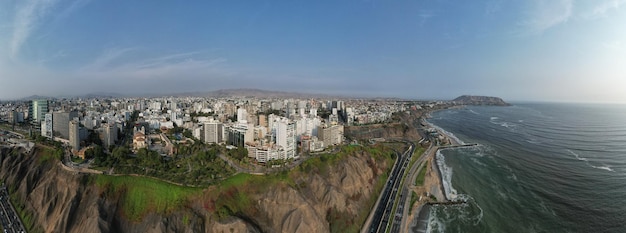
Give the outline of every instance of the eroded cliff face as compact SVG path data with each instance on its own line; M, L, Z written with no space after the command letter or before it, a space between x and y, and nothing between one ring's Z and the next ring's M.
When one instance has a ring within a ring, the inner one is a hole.
M368 152L358 151L346 156L323 169L315 168L306 171L300 167L289 174L293 184L279 182L258 192L248 194L251 200L251 211L237 214L232 217L218 220L214 211L205 207L206 199L199 197L180 209L163 215L154 213L143 217L139 223L126 220L120 212L120 199L110 195L105 195L103 190L90 182L90 175L76 173L65 169L57 162L48 161L42 163L39 155L9 155L5 149L0 155L0 175L15 191L27 212L33 213L33 222L45 232L328 232L354 225L359 229L361 219L366 218L373 200L375 200L374 187L380 176L389 169L392 164L389 159L376 159ZM220 203L219 197L215 202Z
M267 223L264 227L267 232L328 232L349 229L360 229L361 222L367 217L371 206L377 197L374 193L375 185L381 175L388 170L391 164L389 161L375 160L368 152L360 151L345 157L335 164L324 169L314 169L304 172L292 171L293 180L297 184L293 186L283 185L279 188L270 190L257 196L259 214L249 217L258 222Z
M41 229L45 232L201 232L205 231L205 218L197 214L191 209L173 213L167 216L149 215L143 218L141 222L128 222L118 213L119 199L107 198L96 185L89 184L89 175L72 172L62 168L58 161L50 161L42 162L40 155L10 155L6 149L0 153L0 177L4 177L8 187L15 190L15 193L24 205L26 212L33 214L32 220L37 229ZM186 216L188 224L183 224L182 215Z
M39 156L23 155L8 155L5 149L0 156L2 162L0 170L0 177L4 177L7 184L21 200L26 211L33 214L33 222L46 232L110 232L109 224L114 215L115 205L99 198L98 191L92 187L80 184L87 181L85 175L76 175L62 169L55 164L41 161Z

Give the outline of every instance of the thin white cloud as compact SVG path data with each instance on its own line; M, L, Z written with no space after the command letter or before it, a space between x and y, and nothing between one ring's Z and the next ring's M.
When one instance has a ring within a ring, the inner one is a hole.
M135 50L135 48L113 48L107 50L101 55L92 62L86 65L79 69L79 71L88 72L93 71L95 72L104 70L110 63L120 58L131 51Z
M170 77L175 78L180 75L196 75L209 74L218 72L217 66L226 62L227 60L223 58L214 58L210 59L202 58L198 58L203 54L200 52L192 52L168 54L157 57L148 58L132 62L124 62L123 64L115 65L120 61L124 60L127 56L138 50L135 48L113 48L106 51L92 62L80 68L77 72L85 76L94 77L109 77L132 78L146 79L155 78ZM226 72L218 71L223 74Z
M606 42L602 44L604 48L610 50L615 51L619 51L624 50L625 46L623 42L622 44L622 41L614 40L615 41Z
M56 9L61 0L27 0L25 1L18 1L18 5L16 7L16 12L12 24L12 35L9 43L10 57L14 60L20 52L22 48L31 36L43 22L55 22L66 17L74 11L87 4L90 0L81 0L71 1L65 9ZM58 10L60 11L56 13L52 12ZM54 17L51 20L50 17Z
M13 32L10 44L10 53L12 58L16 57L24 43L29 37L33 30L35 30L40 22L57 2L57 0L31 0L29 1L25 1L24 5L18 7L13 23Z
M584 18L590 19L594 19L607 17L608 12L619 9L622 5L626 4L626 0L609 0L600 3L594 7L593 8L592 10L584 14L583 15Z
M503 1L501 0L491 0L493 1L488 1L485 5L485 16L491 16L498 12L502 9L502 5Z
M424 26L428 20L436 16L436 14L431 11L419 11L421 12L417 15L420 17L420 27Z
M525 20L521 21L519 24L523 27L524 31L522 34L540 34L549 29L567 22L572 15L573 7L573 0L535 0L531 1L531 5Z

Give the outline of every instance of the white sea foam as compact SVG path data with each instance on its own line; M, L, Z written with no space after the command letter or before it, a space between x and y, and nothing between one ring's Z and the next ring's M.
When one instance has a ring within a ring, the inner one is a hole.
M431 211L431 217L429 217L429 220L428 225L426 231L428 233L433 232L433 228L436 228L436 232L445 232L445 225L438 217L434 216L433 215L435 211L434 212L432 208Z
M471 161L483 167L487 167L487 165L479 161L478 159L474 158L470 158Z
M500 118L498 117L490 117L491 122L492 121L497 120Z
M476 225L482 221L483 215L483 210L478 203L475 203L476 207L480 210L480 214L478 215L477 219L474 223L474 225Z
M426 121L426 122L430 127L434 128L441 133L448 136L450 138L460 144L466 144L466 143L458 138L452 133L445 130L438 126Z
M575 158L581 161L587 161L588 163L588 159L583 157L580 157L580 155L576 153L571 150L567 149L567 151L571 154L575 156Z
M587 158L582 157L576 153L568 149L566 150L571 154L575 156L575 158L579 160L579 161L583 161L588 165L593 168L597 169L604 170L611 172L615 172L614 169L613 169L607 165L603 164L602 166L596 166L590 163L589 159Z
M449 200L457 200L458 195L457 194L457 190L452 187L451 181L453 172L452 168L446 165L445 163L445 159L441 151L437 151L436 155L436 159L438 167L442 175L441 180L442 178L442 184L444 188L444 193L445 197Z
M469 111L474 114L476 115L480 115L480 114L471 109Z
M526 142L533 144L543 144L541 142L536 140L537 139L533 139L529 140L526 140Z
M594 168L604 170L612 172L614 172L614 170L608 166L596 166L590 165Z

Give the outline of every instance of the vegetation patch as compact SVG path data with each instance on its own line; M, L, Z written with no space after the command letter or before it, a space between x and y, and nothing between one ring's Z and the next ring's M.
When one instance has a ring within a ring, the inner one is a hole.
M416 201L417 201L418 197L418 195L413 191L411 191L411 196L410 201L409 212L411 212Z
M425 148L420 146L418 146L415 150L411 158L411 159L410 163L408 167L411 168L414 164L424 152L425 150Z
M128 156L132 153L128 148L123 146L114 148L111 155L99 152L101 149L97 146L94 147L94 151L88 153L94 155L94 161L93 166L99 170L107 170L112 166L115 172L121 174L135 174L153 177L164 180L170 181L181 185L198 186L206 187L234 174L235 170L223 160L218 157L219 149L214 146L206 147L202 144L199 143L188 146L179 146L192 154L186 155L178 155L175 157L168 157L162 156L157 152L152 150L142 149L138 150L135 156Z
M16 193L16 191L14 187L10 187L9 191L10 195L10 200L13 206L16 210L18 215L22 221L27 232L43 232L43 231L40 226L36 225L33 218L33 214L27 211L24 204L25 203Z
M119 195L123 214L131 221L140 221L143 216L148 213L153 212L164 214L168 213L185 205L191 197L200 193L202 189L198 188L186 187L170 184L166 182L156 180L151 178L134 176L119 176L95 175L95 184L104 190L106 195Z
M56 160L59 161L62 159L63 155L63 150L58 148L40 147L38 147L39 158L38 160L40 164L42 164Z
M423 165L422 164L421 170L416 178L415 183L416 186L422 186L424 184L425 178L427 167L426 167Z
M307 185L304 178L316 172L323 177L329 177L333 167L348 157L363 153L368 155L373 163L392 165L395 155L389 147L381 145L371 146L348 145L343 147L335 154L323 154L309 159L290 171L285 170L277 173L261 176L240 173L219 182L215 189L210 192L209 200L205 205L206 209L215 213L218 219L222 219L232 216L252 216L259 211L255 207L252 195L264 193L270 188L292 187L298 190L306 190ZM330 224L331 232L358 232L365 221L370 211L377 199L378 195L372 195L369 199L364 201L365 208L361 208L357 216L340 212L333 208L329 209L326 217ZM386 182L389 170L374 179L374 193L379 194Z

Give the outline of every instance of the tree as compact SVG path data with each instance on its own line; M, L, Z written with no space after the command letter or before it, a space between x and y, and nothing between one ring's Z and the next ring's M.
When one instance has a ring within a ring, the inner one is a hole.
M88 130L88 136L86 141L88 145L92 144L96 144L97 145L102 146L103 144L102 140L100 139L98 134L93 130Z
M193 138L193 135L191 131L187 129L186 128L183 132L183 136L187 138ZM200 140L195 140L198 141Z

